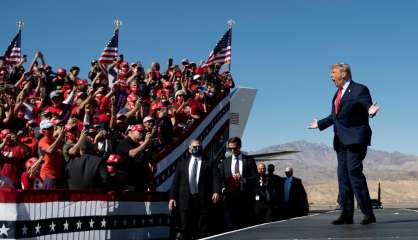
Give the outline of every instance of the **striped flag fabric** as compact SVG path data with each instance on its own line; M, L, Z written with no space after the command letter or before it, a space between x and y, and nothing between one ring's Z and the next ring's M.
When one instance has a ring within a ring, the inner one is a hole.
M229 64L231 59L231 52L232 32L232 27L231 29L230 27L217 44L211 53L210 53L205 65L208 66L212 65L217 63L221 65L225 64Z
M168 208L168 197L166 193L109 192L96 190L45 190L41 191L37 190L14 191L7 189L0 189L0 239L55 239L59 240L104 239L169 239L170 220Z
M21 30L19 30L15 37L13 39L10 44L6 50L4 54L4 56L8 65L13 66L17 65L21 60Z
M114 30L114 34L111 39L106 46L100 56L99 60L99 64L100 64L106 67L104 68L107 69L107 66L111 64L118 55L118 43L119 33L119 29Z

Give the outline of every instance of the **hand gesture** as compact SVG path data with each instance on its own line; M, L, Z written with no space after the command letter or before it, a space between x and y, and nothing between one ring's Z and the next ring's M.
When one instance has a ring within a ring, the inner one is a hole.
M145 143L149 143L152 137L152 133L147 133L144 140Z
M313 119L313 121L309 124L308 129L317 129L318 127L318 123L317 119Z
M115 105L116 102L116 98L117 97L113 96L110 98L110 102L112 106Z
M375 116L380 109L380 106L376 103L378 102L376 102L372 104L368 110L369 117L371 118Z
M213 193L212 198L213 203L215 204L219 201L220 195L219 197L219 193Z
M233 175L234 180L239 181L241 177L240 174L241 173L237 173Z
M58 137L59 139L63 139L65 135L64 128L62 127L58 127L58 135L59 133Z
M169 201L168 207L170 212L177 206L176 201L177 200L171 199Z

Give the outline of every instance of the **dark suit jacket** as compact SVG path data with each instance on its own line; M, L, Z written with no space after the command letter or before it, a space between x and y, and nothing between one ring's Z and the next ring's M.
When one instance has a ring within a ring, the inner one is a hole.
M309 206L306 192L302 183L301 179L294 177L293 176L289 193L289 199L287 203L288 204L294 209L295 213L302 214L307 214L309 210Z
M332 111L330 115L322 120L318 121L318 127L321 131L332 125L334 126L334 148L337 148L337 144L340 143L347 145L355 144L370 145L372 133L369 123L368 109L372 104L372 99L369 90L366 86L351 81L340 102L338 114L335 114L334 103L337 93L334 96L332 103Z
M255 161L253 158L250 158L243 154L242 156L243 162L243 167L241 179L242 188L242 192L251 194L255 194L255 189L257 178L257 169ZM233 177L231 172L232 156L230 156L223 160L221 167L221 176L223 184L222 186L226 188L226 192L230 192L239 189L230 189L229 183Z
M212 193L220 193L220 182L219 173L216 162L204 157L203 156L201 165L199 178L198 189L201 207L208 207L211 201ZM174 199L178 202L178 206L180 210L187 210L189 207L189 199L190 195L189 180L189 163L192 157L189 157L184 160L178 163L170 192L170 198Z
M107 182L108 178L108 174L105 168L104 161L99 157L93 155L87 154L80 155L81 156L71 160L67 163L65 171L66 183L69 189L95 189L104 188Z

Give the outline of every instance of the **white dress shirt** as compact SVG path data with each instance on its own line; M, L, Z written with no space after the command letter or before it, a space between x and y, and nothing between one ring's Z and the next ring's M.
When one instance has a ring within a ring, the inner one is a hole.
M242 154L237 155L239 156L232 155L231 170L232 175L236 174L235 173L235 167L236 161L239 161L239 172L242 177L243 167Z
M189 162L188 170L189 174L189 184L190 190L192 194L198 193L198 186L200 174L200 171L202 160L201 158L197 158L193 156L191 156L191 158ZM196 179L194 179L194 181L191 179L192 175L194 161L197 161L197 168Z

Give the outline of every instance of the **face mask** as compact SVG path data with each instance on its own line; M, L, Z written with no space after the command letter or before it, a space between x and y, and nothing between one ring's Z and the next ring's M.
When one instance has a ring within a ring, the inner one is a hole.
M287 177L291 177L293 175L291 173L287 172L285 173Z
M195 157L200 157L202 154L202 147L200 146L198 147L194 147L191 152L191 154Z

